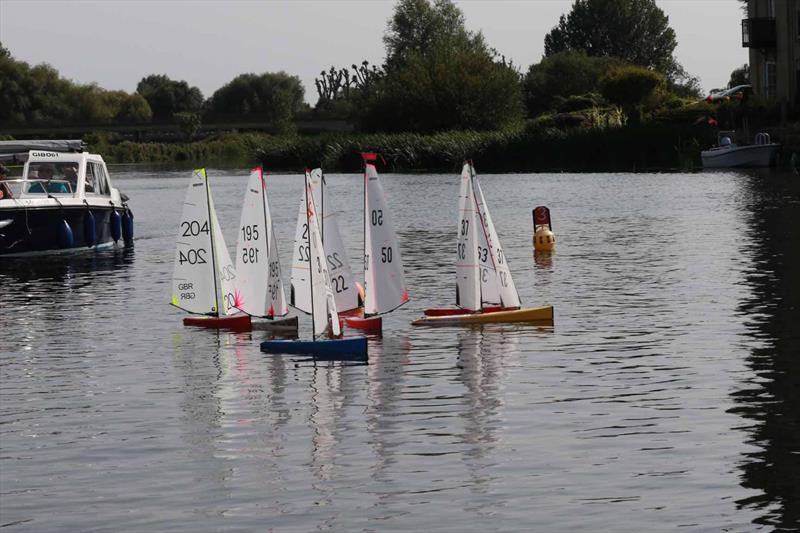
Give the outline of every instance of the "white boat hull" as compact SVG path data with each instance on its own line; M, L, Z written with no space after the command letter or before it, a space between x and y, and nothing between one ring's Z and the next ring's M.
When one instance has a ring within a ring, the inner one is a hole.
M775 158L780 147L780 144L774 143L769 144L761 144L742 146L731 146L715 148L701 152L701 157L704 168L732 168L755 167L766 167L771 165Z

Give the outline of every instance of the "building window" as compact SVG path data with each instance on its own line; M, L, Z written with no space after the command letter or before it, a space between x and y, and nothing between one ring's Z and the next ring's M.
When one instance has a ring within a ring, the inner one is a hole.
M774 61L769 61L764 64L764 96L767 98L774 98L777 96L776 64Z

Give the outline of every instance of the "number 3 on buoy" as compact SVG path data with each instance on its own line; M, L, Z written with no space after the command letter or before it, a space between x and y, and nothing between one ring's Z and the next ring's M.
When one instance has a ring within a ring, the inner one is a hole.
M532 213L534 230L533 240L533 244L535 251L553 251L555 246L555 237L552 231L552 226L550 216L550 212L548 208L544 206L539 206L534 208Z

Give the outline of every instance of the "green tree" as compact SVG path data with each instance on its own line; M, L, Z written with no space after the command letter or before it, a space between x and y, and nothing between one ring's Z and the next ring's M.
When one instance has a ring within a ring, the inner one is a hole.
M622 60L609 57L591 57L581 50L566 50L544 58L537 64L531 65L523 81L523 86L525 101L529 116L535 116L545 111L553 109L556 102L566 97L583 95L599 91L599 81L609 70L623 64Z
M196 136L200 129L201 125L201 118L199 113L180 112L174 115L173 119L178 125L186 140L191 141Z
M568 15L561 15L559 22L545 37L545 55L549 56L567 50L581 50L590 56L618 57L628 62L665 73L670 79L685 73L672 55L677 45L675 32L670 28L668 18L653 0L575 0Z
M622 107L629 119L635 122L640 122L642 106L646 99L654 95L657 88L664 86L665 81L662 74L637 66L630 65L613 69L601 81L600 86L603 96L609 101Z
M152 111L154 118L158 120L170 119L175 113L186 112L200 112L204 101L202 93L199 88L191 86L185 81L172 80L168 76L152 74L143 78L138 84L136 92L143 96L147 101Z
M462 50L469 50L480 53L488 53L488 48L481 33L466 30L463 14L451 0L434 0L433 5L427 0L399 0L384 37L387 56L386 63L389 68L402 64L418 55L427 56L443 45Z
M214 93L208 103L208 108L211 113L222 115L257 118L269 123L279 132L285 132L292 129L292 121L295 115L304 105L304 88L299 78L283 72L265 73L259 75L250 73L240 75Z
M384 39L387 55L385 66L370 76L357 93L358 102L353 108L359 111L361 126L372 131L412 131L425 132L458 129L484 130L501 128L520 118L524 112L519 74L514 67L496 58L496 54L486 44L481 34L468 31L465 27L463 13L449 0L400 0L388 25Z

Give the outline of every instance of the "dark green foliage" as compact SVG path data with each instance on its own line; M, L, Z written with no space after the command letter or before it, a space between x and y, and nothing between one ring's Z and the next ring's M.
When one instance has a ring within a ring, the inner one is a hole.
M517 72L511 68L495 61L487 55L465 50L442 47L425 56L414 53L401 65L395 67L376 83L373 91L360 108L365 110L361 125L368 131L403 131L430 132L451 129L466 129L485 130L502 128L520 119L523 114L522 96Z
M601 81L600 86L603 96L610 102L620 106L624 109L629 118L637 122L641 120L640 107L646 99L652 96L657 88L664 85L663 75L641 67L630 65L632 66L619 67L609 72Z
M605 57L590 57L584 51L568 50L543 58L540 63L532 65L525 76L523 83L526 104L529 116L534 116L554 108L559 100L570 97L599 91L599 81L610 69L623 64L620 59Z
M668 18L653 0L575 0L569 15L561 16L558 24L545 38L545 55L550 56L566 50L581 50L590 56L617 57L631 63L666 73L670 79L681 69L673 55L677 43L675 33L669 26Z
M255 153L267 168L289 170L320 164L328 170L359 172L361 151L379 152L386 163L381 170L398 171L434 171L457 172L465 158L473 158L481 172L571 171L627 171L639 169L669 169L688 166L699 161L699 146L713 139L713 133L707 126L685 127L652 124L609 129L590 129L580 128L565 130L537 127L524 128L518 127L492 132L444 132L428 135L408 133L266 137Z
M420 55L424 57L433 53L442 46L460 50L487 54L489 50L481 33L466 30L463 14L451 0L434 0L432 4L427 0L400 0L389 23L384 39L387 54L386 61L387 69L403 64Z
M299 78L283 72L278 73L248 74L239 75L230 82L215 92L208 102L209 113L221 116L231 116L257 118L272 126L278 132L286 132L291 130L293 117L303 106L304 89Z
M201 125L201 118L199 113L180 112L182 113L176 113L173 117L174 122L178 125L186 140L190 141L196 136L200 129Z
M157 75L153 74L142 79L137 86L137 92L145 98L150 105L154 118L161 120L169 119L176 113L200 111L204 100L202 93L197 87L190 87L186 81L175 81L164 75Z
M481 34L466 31L462 12L449 0L401 0L397 5L384 38L387 51L386 64L382 73L371 78L355 99L354 109L358 111L357 119L362 128L368 131L400 131L431 132L452 129L490 130L505 127L522 118L523 110L519 74L512 66L496 60L494 53L487 47Z
M61 77L55 69L46 64L31 66L24 62L15 60L4 48L0 58L0 124L12 126L29 126L46 125L136 123L149 122L152 115L149 105L141 96L120 91L107 91L95 85L77 85Z

